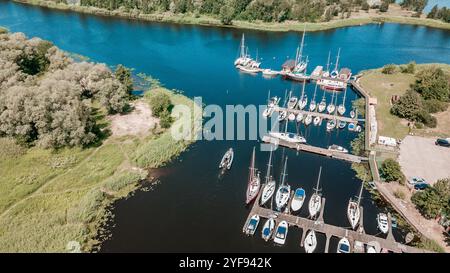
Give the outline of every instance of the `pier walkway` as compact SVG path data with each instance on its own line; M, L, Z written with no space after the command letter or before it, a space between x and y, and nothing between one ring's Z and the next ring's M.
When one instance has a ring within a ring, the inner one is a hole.
M263 225L264 218L274 217L276 224L282 221L287 221L290 227L294 226L303 230L300 246L303 246L304 238L308 230L312 229L318 232L326 235L325 253L329 252L329 241L332 236L340 238L347 237L353 250L355 242L356 240L365 244L375 241L379 244L381 248L398 253L404 252L413 253L424 253L428 251L401 244L395 241L392 235L392 229L390 224L389 233L386 239L366 234L365 233L363 228L361 228L356 231L324 223L323 214L326 199L322 197L322 207L319 216L316 220L300 217L287 213L277 212L260 206L259 203L260 196L262 191L260 191L244 224L243 229L244 232L252 216L256 214L260 216L260 225ZM361 216L360 227L363 227L362 218L363 220L362 210L361 206ZM388 216L390 221L390 213ZM258 231L255 235L259 235Z
M326 119L330 120L333 119L347 122L348 123L354 123L365 122L365 119L359 119L355 118L355 119L348 117L342 116L335 114L330 114L323 112L321 113L317 111L318 110L312 112L310 111L296 109L292 109L276 106L273 108L274 112L278 112L287 111L288 114L293 113L296 115L300 114L298 113L303 113L305 116L309 114L313 116L313 117L318 116L322 119Z

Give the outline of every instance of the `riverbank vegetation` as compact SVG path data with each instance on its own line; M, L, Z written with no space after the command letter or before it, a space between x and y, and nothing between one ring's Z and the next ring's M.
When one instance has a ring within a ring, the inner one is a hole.
M416 206L418 208L422 215L429 219L433 219L439 216L447 217L450 218L450 178L438 180L434 185L429 187L424 190L415 192L412 196L411 200Z
M401 183L399 184L404 184L405 177L404 176L401 170L401 168L398 162L393 159L389 158L382 162L380 170L380 173L383 179L387 182L391 182L395 181Z
M406 65L399 65L391 64L379 69L363 71L360 79L360 83L369 93L373 97L377 98L376 113L378 125L378 135L387 136L402 140L409 132L420 135L450 135L450 130L447 125L449 117L448 102L450 71L450 65L444 64L417 64L411 63Z
M305 26L307 31L315 31L335 28L373 23L391 22L407 24L424 25L437 28L450 29L450 25L440 20L427 18L407 4L403 7L388 0L383 0L382 5L369 7L365 0L334 1L326 0L291 1L287 0L217 0L176 0L160 1L150 0L134 2L126 1L108 1L86 0L75 1L70 5L58 0L14 0L20 2L53 8L88 13L105 16L115 16L133 19L186 24L193 24L217 26L230 26L240 28L265 30L270 31L302 31Z
M105 65L85 62L75 63L57 48L45 41L36 38L28 39L22 34L1 34L0 39L1 56L0 61L0 116L2 120L0 127L0 216L0 252L63 252L79 245L82 251L91 251L97 249L100 227L111 214L106 208L116 200L128 196L148 175L147 168L164 165L185 150L193 140L175 140L170 137L170 128L164 129L157 122L155 128L142 135L116 136L112 130L112 112L125 118L132 113L134 105L139 102L150 108L147 98L129 100L128 90L130 86L129 70L122 67L113 73ZM196 106L193 101L179 94L157 86L145 94L164 93L173 105L184 104L192 111ZM180 120L172 120L174 124Z

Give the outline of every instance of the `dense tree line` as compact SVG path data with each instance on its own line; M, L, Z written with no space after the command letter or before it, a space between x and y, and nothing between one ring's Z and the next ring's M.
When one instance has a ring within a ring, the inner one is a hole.
M439 8L437 7L439 6L435 5L428 14L427 17L428 18L435 19L439 19L447 23L449 23L450 21L450 9L446 7Z
M428 2L428 0L404 0L401 2L401 6L410 10L412 10L419 13L422 13L423 10L426 6Z
M441 179L433 185L422 191L418 191L412 196L411 200L417 207L424 216L428 218L434 218L440 215L445 215L450 218L450 179Z
M96 140L96 124L93 114L92 102L97 101L110 113L122 112L127 108L130 76L123 67L118 70L118 79L106 65L84 62L76 63L62 51L48 42L37 38L27 39L23 33L6 34L0 34L0 137L8 136L16 138L20 142L26 144L57 148L65 146L88 145Z

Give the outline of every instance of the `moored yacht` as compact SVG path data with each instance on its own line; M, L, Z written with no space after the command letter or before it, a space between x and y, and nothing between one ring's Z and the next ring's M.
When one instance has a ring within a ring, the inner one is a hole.
M377 219L378 227L379 229L382 233L387 234L389 230L389 226L388 219L387 215L384 213L380 213L377 215Z
M285 159L284 166L281 178L281 183L276 193L275 200L276 207L278 211L282 211L282 210L287 204L289 200L290 196L291 188L290 190L290 185L286 184L285 185L285 181L287 173L286 174L287 162L288 158L286 157Z
M281 245L284 245L285 243L288 232L288 223L284 220L280 222L276 228L274 236L274 242Z
M222 159L219 165L219 168L225 168L229 170L231 168L234 157L234 153L232 148L229 148L222 158Z
M294 195L291 202L291 208L293 212L296 212L300 210L306 198L305 190L302 188L297 188L295 191Z
M275 228L275 220L272 218L268 218L265 223L262 230L262 238L267 242L271 237Z
M250 166L250 170L247 189L246 194L246 204L248 204L254 199L255 199L259 192L260 186L260 175L256 168L255 167L255 146L253 149L252 158Z
M320 168L317 183L316 188L314 188L314 192L313 195L312 195L308 205L309 213L311 218L315 218L316 216L319 212L321 208L321 204L322 198L320 192L319 186L322 168L321 166Z
M342 153L348 153L348 150L344 148L341 146L333 144L334 145L330 145L328 148L328 150L333 151L339 152Z
M316 248L317 244L317 240L316 236L315 231L311 229L305 237L304 242L305 253L313 253Z
M272 149L271 149L267 166L267 170L266 174L264 188L263 186L260 202L261 205L263 205L270 199L271 199L275 191L276 183L271 174L272 162Z
M269 135L275 138L277 138L288 142L295 143L306 143L306 139L303 137L299 135L292 133L274 132L269 132Z
M254 235L255 232L258 226L260 220L260 216L256 214L254 215L253 215L249 221L249 222L245 230L245 234L248 235Z
M338 242L337 253L350 253L350 245L349 240L345 237L344 237Z

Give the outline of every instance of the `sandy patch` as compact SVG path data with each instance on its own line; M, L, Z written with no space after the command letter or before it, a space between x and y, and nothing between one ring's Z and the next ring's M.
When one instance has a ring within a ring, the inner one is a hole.
M407 136L402 142L400 146L400 151L399 162L405 175L409 179L415 176L422 177L431 184L434 184L437 180L450 177L450 148L435 145L436 138L427 138L415 136Z
M110 117L111 123L111 127L112 135L117 137L129 135L138 136L144 136L148 134L151 129L155 127L158 123L158 119L152 116L151 110L147 103L140 101L131 104L135 108L131 113L123 115L118 114Z

